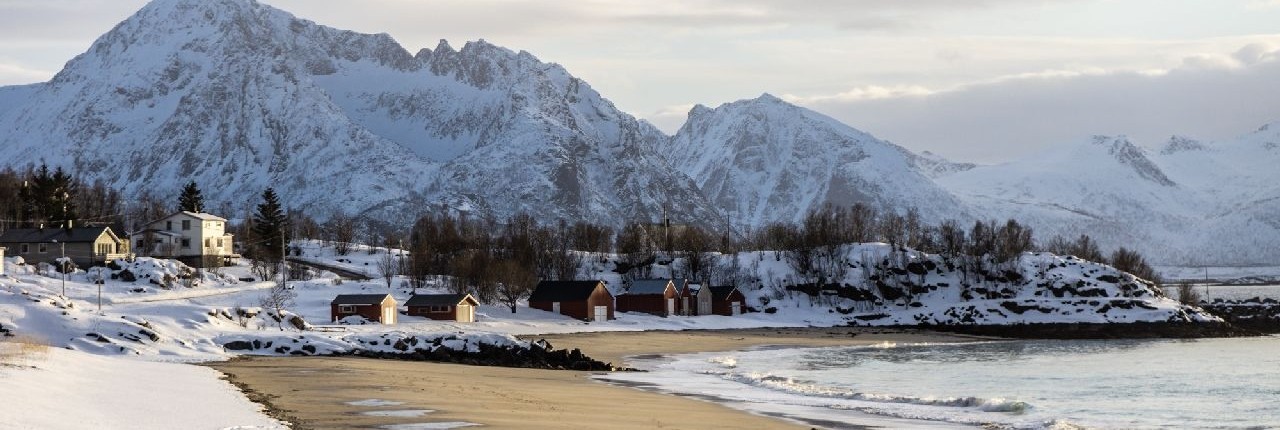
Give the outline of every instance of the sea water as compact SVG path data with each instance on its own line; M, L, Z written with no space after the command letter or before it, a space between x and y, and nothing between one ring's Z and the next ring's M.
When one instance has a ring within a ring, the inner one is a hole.
M860 347L763 349L730 353L695 354L640 361L650 372L609 376L671 393L712 399L748 411L803 420L826 428L842 428L842 423L879 425L894 428L943 427L1032 428L1169 428L1259 429L1280 428L1280 336L1249 338L1185 340L998 341L951 344L884 344Z

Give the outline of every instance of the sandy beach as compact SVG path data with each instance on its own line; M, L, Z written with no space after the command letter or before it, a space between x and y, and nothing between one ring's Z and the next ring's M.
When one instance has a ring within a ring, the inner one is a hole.
M614 429L779 429L810 428L795 421L759 416L711 402L612 385L590 379L596 373L531 369L522 369L359 358L307 357L246 358L209 365L225 374L254 400L266 404L273 415L296 424L297 429L376 428L428 428L427 423L470 423L505 429L609 428ZM850 328L787 328L737 330L613 332L528 336L547 340L556 348L577 348L599 360L625 364L625 356L727 351L766 345L811 346L863 345L884 342L955 342L973 338L934 333Z

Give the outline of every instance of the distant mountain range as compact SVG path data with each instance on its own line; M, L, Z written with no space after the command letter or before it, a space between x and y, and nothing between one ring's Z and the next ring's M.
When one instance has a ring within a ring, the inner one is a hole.
M429 206L501 217L524 211L544 219L581 220L616 225L633 220L657 220L665 209L675 221L716 224L726 219L745 228L798 219L808 208L861 202L897 212L915 206L928 221L1016 217L1036 227L1038 237L1090 233L1105 246L1127 245L1144 251L1159 262L1173 264L1266 264L1280 260L1280 125L1266 127L1233 141L1209 143L1176 137L1154 154L1120 137L1092 137L1027 159L994 166L955 163L929 153L919 154L767 94L713 108L697 106L674 137L622 111L560 66L478 40L455 50L446 42L412 54L385 34L369 35L325 27L251 0L155 0L107 33L47 83L0 88L0 163L20 167L47 162L131 192L173 193L188 180L198 181L210 201L226 203L224 210L246 211L264 187L274 186L288 204L321 218L340 212L405 222Z

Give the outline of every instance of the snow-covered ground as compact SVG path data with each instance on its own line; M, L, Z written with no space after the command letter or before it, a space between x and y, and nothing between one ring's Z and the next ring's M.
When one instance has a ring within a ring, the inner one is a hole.
M0 428L53 430L62 429L286 429L285 425L264 415L261 406L249 401L231 384L219 379L219 373L206 367L101 356L62 348L37 347L11 342L0 341L0 377L6 394L2 400L4 413L0 413Z

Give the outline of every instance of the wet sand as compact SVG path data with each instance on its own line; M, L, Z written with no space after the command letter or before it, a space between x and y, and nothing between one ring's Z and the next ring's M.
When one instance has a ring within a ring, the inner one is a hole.
M269 413L295 424L295 429L372 428L429 423L471 423L502 429L608 428L613 429L793 429L810 427L779 418L754 415L709 401L668 395L598 382L589 377L599 373L491 367L375 359L323 357L257 357L210 364L248 394L251 399L267 405ZM810 346L858 345L885 342L941 342L970 340L966 337L940 334L840 328L807 329L765 329L698 331L612 332L531 336L548 340L557 349L577 347L594 358L619 364L628 356L738 350L763 345ZM374 399L401 403L379 406L347 404ZM364 414L382 410L381 416Z

